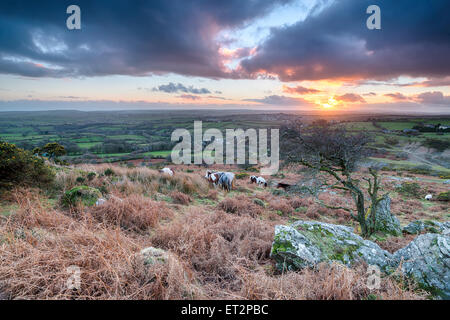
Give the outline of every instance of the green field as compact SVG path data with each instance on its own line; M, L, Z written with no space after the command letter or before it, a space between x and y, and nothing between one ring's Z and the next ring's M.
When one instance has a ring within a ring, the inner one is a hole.
M202 120L203 129L216 128L225 133L225 129L248 128L277 128L282 124L296 117L291 114L274 113L274 117L254 112L232 111L210 111L205 115L203 111L141 111L101 112L54 111L50 112L11 112L1 113L0 122L0 139L13 143L30 151L35 147L40 147L50 142L58 142L67 149L67 161L77 161L94 160L98 162L150 158L168 158L175 143L170 140L172 132L176 129L182 128L193 131L194 121ZM335 122L337 126L344 125L348 130L356 132L365 132L374 136L373 148L382 154L381 161L400 166L411 166L424 163L439 171L445 171L445 158L435 161L428 154L414 158L414 151L405 154L403 148L415 143L419 148L428 138L440 141L448 141L449 133L424 132L413 135L406 134L401 130L410 129L417 125L432 124L450 125L450 117L420 118L393 118L383 117L379 119L343 119ZM410 158L412 153L412 163L402 163L406 157ZM315 117L309 117L310 122Z

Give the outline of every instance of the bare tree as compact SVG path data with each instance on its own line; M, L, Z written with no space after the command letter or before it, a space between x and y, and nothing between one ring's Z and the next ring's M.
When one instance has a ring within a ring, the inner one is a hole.
M378 197L380 182L377 170L369 167L369 176L362 178L369 183L366 192L370 196L366 199L364 191L359 180L354 178L354 171L358 162L369 155L368 143L372 141L371 137L367 134L350 132L342 126L331 126L326 123L315 123L311 126L305 127L300 123L294 122L282 128L281 133L281 156L289 163L299 163L316 171L325 173L334 178L334 183L329 186L333 189L339 189L350 193L354 202L354 208L334 206L320 202L325 206L332 209L342 209L350 213L351 217L360 224L362 236L367 237L375 231L375 219L378 202L384 197Z

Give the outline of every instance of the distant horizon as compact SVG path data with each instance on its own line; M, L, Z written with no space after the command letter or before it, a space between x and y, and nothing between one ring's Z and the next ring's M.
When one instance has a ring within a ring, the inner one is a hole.
M341 116L368 117L376 116L409 117L418 117L422 116L427 117L450 117L450 113L436 113L414 112L416 113L406 112L402 113L393 111L389 112L381 110L377 112L363 112L361 109L359 112L349 111L331 111L325 112L322 110L308 110L276 109L266 109L262 110L258 109L234 108L227 109L221 108L207 108L206 110L219 113L226 115L234 113L240 113L261 114L268 113L272 114L283 113L327 117ZM169 113L178 111L183 112L187 112L192 111L201 112L205 111L205 108L184 108L163 109L165 108L141 109L91 109L46 109L24 110L2 110L0 107L0 113L34 113L57 112L66 112L99 113L106 112L111 113L118 112L122 113L153 112L165 112Z

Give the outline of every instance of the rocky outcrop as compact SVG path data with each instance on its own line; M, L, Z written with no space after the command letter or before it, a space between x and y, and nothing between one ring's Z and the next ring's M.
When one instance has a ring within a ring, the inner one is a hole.
M169 259L169 255L165 250L153 247L149 247L145 248L140 251L140 256L142 259L145 265L165 264L168 263Z
M390 196L385 196L378 204L374 214L371 213L372 217L371 218L372 221L375 221L374 229L376 232L380 232L386 234L397 236L401 235L401 231L402 231L400 223L397 217L391 213L390 207L391 201Z
M439 234L444 233L444 234L448 232L450 228L450 222L441 223L436 221L430 220L417 220L410 223L401 230L405 233L412 234L420 234L425 232L428 233L437 233Z
M394 271L400 266L405 275L411 277L422 287L435 295L446 299L450 299L450 246L449 223L442 223L442 234L430 233L419 236L405 247L392 254L380 248L376 243L362 238L354 233L352 228L344 226L312 221L298 221L289 226L279 225L275 227L275 237L272 245L271 256L276 262L276 266L280 271L299 270L308 267L313 267L320 262L339 262L345 265L350 266L361 260L370 265L377 265L384 273L390 273Z
M428 234L420 235L405 247L395 252L394 257L397 264L401 264L401 269L404 274L411 277L425 289L445 299L450 299L450 236L446 235L434 234Z
M388 271L394 266L394 262L392 254L380 248L376 243L364 239L353 233L352 228L343 226L311 221L298 221L290 226L276 226L275 233L275 238L272 247L271 255L277 263L278 270L297 270L306 267L311 267L321 262L336 261L340 262L346 265L351 265L359 260L363 260L369 264L379 266L381 270Z

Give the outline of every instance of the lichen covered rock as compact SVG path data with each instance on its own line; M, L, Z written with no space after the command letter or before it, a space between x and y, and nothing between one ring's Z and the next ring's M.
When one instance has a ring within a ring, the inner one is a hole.
M394 258L398 264L401 263L401 269L405 275L412 277L416 281L425 289L438 296L445 299L450 299L450 236L446 235L435 234L427 233L429 234L420 235L405 247L394 253Z
M353 232L352 228L344 226L311 221L298 221L290 226L285 226L279 225L275 227L275 237L272 246L271 255L277 263L277 267L280 271L291 270L298 270L307 267L312 267L321 262L327 262L336 261L347 265L351 265L359 260L363 260L371 265L377 265L381 270L386 271L394 267L394 261L392 255L388 252L382 249L375 243L369 240L365 240Z
M98 189L87 186L78 186L66 192L63 196L61 200L63 205L67 207L75 206L79 205L88 206L94 206L99 198L103 195L101 193Z
M165 250L153 247L150 247L143 249L140 251L140 255L143 260L145 266L146 265L164 264L168 263L169 259L169 255Z
M397 217L391 213L390 206L391 200L389 196L385 196L378 204L375 212L374 217L370 217L372 221L375 221L374 230L381 233L397 236L401 235L401 231L402 231L400 223Z
M430 220L415 220L403 228L403 232L405 233L412 234L419 234L424 232L431 233L445 233L446 230L450 229L450 222L441 223L436 221Z

